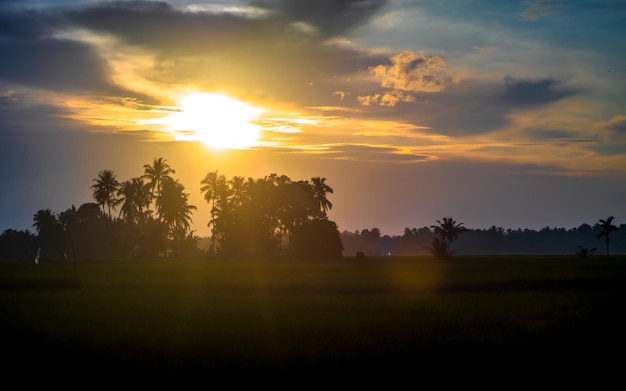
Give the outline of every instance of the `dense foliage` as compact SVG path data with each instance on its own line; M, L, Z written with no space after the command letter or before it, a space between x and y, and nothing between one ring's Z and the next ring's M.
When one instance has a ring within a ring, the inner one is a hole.
M36 232L7 230L0 236L0 257L5 259L32 258L38 255L43 259L77 258L81 259L133 257L191 257L202 255L198 245L199 238L191 231L192 215L196 207L190 204L184 185L173 177L175 170L162 158L155 158L151 164L145 164L143 175L119 182L113 170L106 169L99 172L91 185L95 202L84 203L77 208L73 205L58 214L49 209L41 209L33 215L33 227ZM287 176L274 174L258 179L235 176L229 180L215 171L209 173L201 180L203 197L212 206L208 224L212 231L209 255L220 256L260 255L269 256L296 254L303 258L335 259L341 257L343 248L336 224L328 219L327 212L333 206L326 196L334 190L325 182L326 178L315 177L308 181L293 181Z

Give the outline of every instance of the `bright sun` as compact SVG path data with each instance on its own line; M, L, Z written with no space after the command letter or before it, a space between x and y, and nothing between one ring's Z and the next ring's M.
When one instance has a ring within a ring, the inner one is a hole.
M181 98L178 105L180 110L164 118L160 122L166 125L171 132L175 134L178 140L187 141L200 141L212 148L219 149L242 149L256 145L259 137L260 128L251 122L262 114L263 110L233 98L224 95L211 93L192 93Z

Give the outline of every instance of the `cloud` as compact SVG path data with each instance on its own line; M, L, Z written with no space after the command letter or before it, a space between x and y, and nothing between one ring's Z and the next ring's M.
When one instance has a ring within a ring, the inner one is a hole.
M526 20L533 21L545 16L557 13L561 10L561 6L553 4L556 2L550 0L528 0L524 2L527 6L526 10L521 14L522 18Z
M472 48L483 54L488 54L495 53L500 51L500 48L497 46L487 46L485 47L475 46Z
M266 8L289 20L302 21L317 28L323 38L327 38L342 35L356 27L365 24L385 6L388 1L384 0L377 1L373 0L301 0L297 1L289 0L251 0L250 5Z
M626 136L626 115L617 115L610 120L601 124L601 127L617 134L620 134Z
M551 103L578 94L577 90L565 87L558 81L551 78L546 78L534 81L530 80L519 80L507 75L504 80L504 89L502 93L498 98L501 103L518 106L531 105L539 105Z
M409 103L416 102L415 93L440 92L450 83L458 81L445 71L445 61L439 56L430 57L409 51L405 51L389 57L389 63L376 65L369 68L369 73L386 91L369 95L361 95L356 98L361 105L368 106L376 105L393 107L400 102Z
M429 57L409 51L406 51L395 55L390 58L391 64L387 65L380 65L370 68L370 72L376 80L380 81L382 87L397 90L415 92L438 92L442 90L446 84L454 80L451 76L444 72L445 64L444 60L438 56Z
M58 90L86 90L97 91L104 94L125 94L122 89L114 86L108 79L108 71L105 63L91 47L85 44L73 41L54 39L36 39L38 40L15 41L0 41L0 55L3 59L0 63L0 78L27 86Z

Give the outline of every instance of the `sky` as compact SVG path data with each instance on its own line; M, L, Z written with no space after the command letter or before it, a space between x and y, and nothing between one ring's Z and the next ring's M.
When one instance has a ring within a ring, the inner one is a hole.
M275 173L297 180L323 176L332 188L330 218L344 231L379 228L383 234L398 235L406 228L429 226L447 215L469 228L512 228L575 227L614 215L617 225L626 221L626 0L522 0L498 1L476 0L350 0L146 1L0 0L0 229L31 229L33 214L40 209L62 210L93 201L91 185L101 170L112 169L120 182L143 174L143 165L165 157L196 207L192 227L199 236L208 235L209 207L200 191L200 182L208 172L259 178Z

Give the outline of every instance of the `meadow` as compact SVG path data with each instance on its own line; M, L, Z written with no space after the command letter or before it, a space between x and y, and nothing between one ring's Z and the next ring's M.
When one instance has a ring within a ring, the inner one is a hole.
M69 373L147 373L174 376L244 374L329 373L419 373L421 377L435 369L510 370L517 372L545 370L558 364L576 373L576 369L602 368L607 371L621 363L611 358L613 353L624 354L626 321L622 315L626 296L626 256L615 255L584 260L573 256L459 256L446 262L428 257L347 258L336 262L306 262L291 260L104 260L78 261L76 283L72 261L47 261L36 265L31 261L0 261L0 328L5 369L20 371L30 368Z

